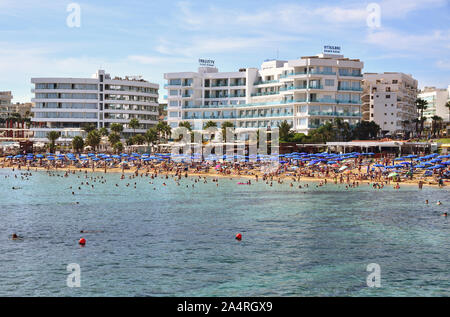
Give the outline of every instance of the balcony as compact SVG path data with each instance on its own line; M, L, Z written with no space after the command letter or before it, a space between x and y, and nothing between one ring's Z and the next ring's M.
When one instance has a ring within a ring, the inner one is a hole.
M261 96L276 95L280 93L277 91L269 91L271 92L267 92L253 93L251 95L252 97Z
M279 80L270 80L266 81L259 81L254 83L254 85L261 85L268 84L279 83Z
M212 84L211 87L227 87L228 85L228 83L214 83L216 84Z
M361 74L355 74L351 73L353 74L343 73L339 73L339 76L344 77L363 77L363 75Z
M207 96L203 97L206 99L218 99L225 98L229 98L229 95L227 94L223 95L209 96Z
M363 90L363 88L361 87L338 87L338 90L341 91L355 91L362 92Z

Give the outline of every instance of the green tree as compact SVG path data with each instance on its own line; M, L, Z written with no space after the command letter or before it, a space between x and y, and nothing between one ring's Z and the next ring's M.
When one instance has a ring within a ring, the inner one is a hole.
M428 107L428 103L427 101L420 98L417 98L415 104L416 102L416 107L419 113L419 117L420 127L419 135L421 136L423 132L424 128L424 123L426 119L424 116L424 109L425 111Z
M49 141L50 141L49 146L49 151L53 154L56 148L56 141L60 136L60 132L54 131L49 131L46 136Z
M436 137L436 133L439 137L440 134L440 130L442 129L442 126L443 118L442 118L439 116L436 115L431 118L432 120L432 126L431 130L433 137Z
M99 145L101 141L101 136L98 130L93 130L89 132L86 138L86 143L87 145L92 147L95 150Z
M190 131L192 131L192 127L190 123L191 122L185 121L181 122L180 122L178 126L181 127L183 127L189 130Z
M82 129L88 134L92 131L96 129L96 125L92 123L82 124Z
M118 133L114 132L112 133L108 136L108 140L111 146L113 147L116 143L120 142L120 135Z
M371 139L375 139L378 135L381 129L380 126L373 121L361 121L354 127L353 132L352 139L365 140Z
M160 121L156 126L156 130L158 134L158 141L160 142L162 138L164 138L166 139L170 137L171 133L171 128L168 124L168 123L164 121Z
M109 132L107 128L103 127L99 129L99 132L101 136L108 136L109 134Z
M133 136L133 143L137 145L142 145L145 141L145 139L143 135L141 134L135 134L137 135Z
M448 110L448 114L449 112L448 117L448 123L450 126L450 101L448 101L445 105L445 106Z
M146 142L150 150L150 148L156 141L157 143L158 137L158 133L156 130L156 128L149 128L144 135L145 142Z
M233 123L229 121L226 121L221 124L221 130L222 134L223 142L227 142L228 140L226 134L226 129L229 128L234 128L234 124Z
M287 142L290 136L290 131L292 127L285 119L284 121L279 124L278 123L279 133L279 137L281 141L283 141Z
M116 133L120 136L124 129L122 124L118 123L112 123L110 126L110 130Z
M131 129L133 129L135 135L136 131L134 131L140 127L140 125L139 120L135 118L132 118L129 122L128 124Z
M113 144L113 148L116 152L117 154L123 151L123 145L120 141L118 142L117 142Z
M207 121L204 126L204 129L206 129L210 127L217 127L217 123L213 121Z
M79 153L83 150L84 146L84 141L82 137L80 136L75 136L72 140L72 148L73 148L75 152Z

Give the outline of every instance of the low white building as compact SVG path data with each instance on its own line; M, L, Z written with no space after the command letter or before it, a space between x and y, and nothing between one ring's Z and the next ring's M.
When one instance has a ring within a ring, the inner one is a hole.
M411 75L402 73L390 72L383 73L364 73L364 93L362 98L363 104L362 108L363 120L368 121L373 121L380 126L382 133L389 135L393 135L413 132L415 128L414 120L417 116L416 102L418 90L418 82Z
M159 85L148 82L138 77L113 78L103 70L99 70L90 78L32 78L31 82L36 86L32 91L35 95L32 100L36 105L31 109L35 116L32 118L35 141L48 141L46 136L49 131L58 131L62 134L58 142L67 143L75 136L84 134L82 129L85 124L93 124L98 128L109 128L113 122L123 124L125 137L134 133L143 133L158 122L158 93ZM139 119L141 128L134 130L127 126L131 118Z
M164 76L167 81L168 121L171 127L177 127L180 122L187 121L196 129L201 129L206 121L215 121L219 127L224 121L231 121L238 130L254 129L262 127L275 127L285 120L292 125L293 130L307 134L312 130L336 118L340 118L351 125L357 124L361 119L362 72L363 62L356 59L349 59L337 54L320 54L316 56L309 56L290 61L270 60L264 62L260 69L252 68L241 69L237 72L220 72L214 67L200 67L197 72L166 73Z

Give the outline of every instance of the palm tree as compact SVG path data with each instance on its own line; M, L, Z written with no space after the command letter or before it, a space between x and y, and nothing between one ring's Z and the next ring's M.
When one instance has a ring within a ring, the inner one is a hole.
M450 101L448 101L445 105L446 108L448 108L448 117L449 115L447 125L450 125ZM447 127L446 128L448 131ZM447 136L448 138L448 133Z
M117 142L113 144L113 147L116 152L117 153L121 153L119 152L123 151L123 144L121 142Z
M204 128L205 129L209 128L210 127L217 127L217 123L212 121L209 121L205 123Z
M435 115L431 118L432 120L432 133L433 137L436 137L436 132L438 135L439 136L442 125L442 123L443 119L439 116Z
M156 126L156 130L158 134L158 138L159 142L160 140L164 135L164 138L166 138L170 137L171 133L171 128L168 124L168 123L164 121L160 121Z
M83 130L88 134L92 131L96 129L96 128L95 124L90 123L88 124L84 124L82 127Z
M72 140L72 146L74 150L74 151L78 153L82 151L84 147L84 141L82 137L80 136L75 136Z
M46 136L49 141L50 141L49 145L49 149L52 154L54 152L56 148L56 143L55 145L56 140L60 137L60 132L54 131L49 131Z
M101 137L100 133L96 130L93 130L89 132L86 138L86 143L87 145L92 147L95 150L97 148L101 141Z
M99 132L101 136L108 136L109 134L108 130L106 129L108 128L103 127L99 129Z
M124 129L122 124L118 123L113 123L112 125L111 123L110 130L116 133L120 136L120 135L123 131L123 129Z
M142 145L145 141L145 139L143 135L141 134L136 134L133 138L133 143L138 145Z
M158 133L156 129L157 128L149 128L144 135L145 142L146 142L148 147L150 148L158 139Z
M181 127L183 127L190 131L192 131L192 127L190 123L191 122L185 121L181 122L180 122L178 126Z
M140 127L140 124L138 119L134 118L132 118L129 122L129 124L128 124L131 129L133 129L135 135L136 131L135 130Z
M234 124L233 123L229 121L226 121L221 124L221 126L223 142L226 142L227 140L226 136L226 132L227 128L234 128Z
M115 144L119 142L120 142L120 135L118 133L114 132L112 133L108 136L108 140L111 146L114 147Z
M424 110L428 109L427 108L428 103L427 101L420 98L417 98L415 104L416 102L416 107L419 112L420 131L419 135L421 136L422 132L423 134L424 126L424 121L426 120L424 117Z
M205 123L204 128L204 129L213 128L217 128L217 123L212 121L209 121ZM214 140L215 136L216 135L212 133L211 136L211 140Z
M404 135L406 137L408 133L408 129L410 122L409 120L404 120L402 121L401 122L402 126Z

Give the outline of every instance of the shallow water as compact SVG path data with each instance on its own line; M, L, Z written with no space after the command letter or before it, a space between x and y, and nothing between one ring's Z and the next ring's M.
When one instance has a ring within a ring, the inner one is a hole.
M290 188L288 182L270 187L261 182L248 186L237 186L238 179L219 179L219 188L210 179L207 184L198 183L192 188L193 179L183 179L178 187L173 180L143 178L120 180L118 174L95 174L106 178L107 184L88 181L94 188L79 185L85 178L71 175L67 178L47 176L45 172L36 172L27 180L21 180L19 171L0 170L0 296L418 296L450 296L450 219L440 216L450 206L449 191L445 189L425 188L420 191L414 186L403 186L399 191L388 188L376 191L367 185L347 190L342 186L334 185L318 188L311 181L307 189ZM369 288L366 283L368 263L378 263L381 268L381 288ZM68 273L66 268L69 263L78 263L81 268L81 288L69 288L66 284ZM10 240L9 235L14 232L26 238L19 241ZM86 247L80 247L76 242L83 236L87 241ZM100 230L104 232L80 234L80 230ZM233 238L239 231L244 239L239 243ZM442 200L443 206L436 206L436 200Z

